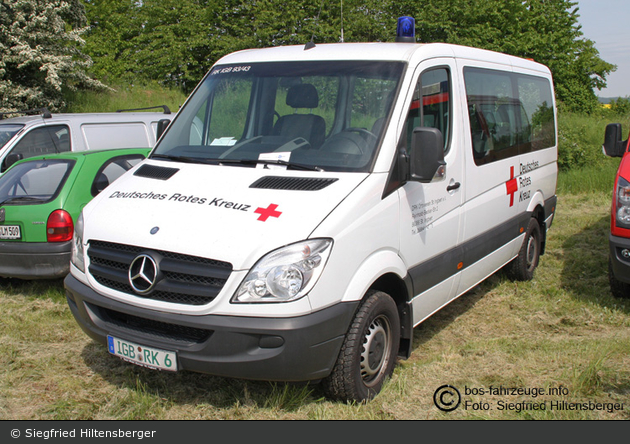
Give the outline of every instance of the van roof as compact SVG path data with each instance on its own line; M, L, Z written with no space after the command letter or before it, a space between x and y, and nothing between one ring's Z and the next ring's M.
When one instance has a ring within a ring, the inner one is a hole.
M418 44L410 43L332 43L328 44L318 44L310 49L306 49L305 45L282 46L258 49L251 49L239 51L225 56L219 60L216 64L233 64L271 62L294 61L352 60L399 61L407 62L415 58L428 59L438 57L456 57L487 61L521 67L543 72L549 72L548 68L543 65L533 61L497 52L453 44L437 43Z
M114 112L92 113L48 113L45 109L40 113L36 114L18 115L14 117L0 119L0 124L26 124L32 122L39 122L43 121L52 123L57 120L63 120L67 121L78 120L82 122L106 122L135 121L139 120L143 121L147 118L159 120L165 116L172 115L170 110L162 112L137 112L135 109L134 112ZM46 117L43 111L45 111L49 114Z
M0 120L0 125L11 124L20 124L27 125L31 123L39 123L43 122L47 124L54 124L60 121L68 122L69 121L78 121L80 124L85 123L108 123L131 122L145 122L148 118L152 121L157 121L164 118L169 118L167 114L154 112L148 113L115 113L77 113L53 114L51 118L44 118L40 115L34 116L21 116L10 118ZM169 115L174 117L174 114Z

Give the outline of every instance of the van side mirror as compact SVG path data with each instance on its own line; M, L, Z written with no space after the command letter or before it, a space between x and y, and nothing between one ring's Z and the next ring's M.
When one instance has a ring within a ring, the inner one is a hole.
M157 124L156 136L156 140L158 140L165 131L169 125L171 121L168 119L160 119Z
M440 179L444 177L446 164L444 160L444 148L443 135L439 129L428 127L416 127L413 131L411 144L410 157L410 180L428 183L436 179Z
M627 141L621 141L621 124L616 123L606 125L605 134L605 138L603 146L603 149L606 155L612 157L623 157L626 150Z
M23 154L19 153L11 153L6 156L2 170L3 172L15 163L23 159Z

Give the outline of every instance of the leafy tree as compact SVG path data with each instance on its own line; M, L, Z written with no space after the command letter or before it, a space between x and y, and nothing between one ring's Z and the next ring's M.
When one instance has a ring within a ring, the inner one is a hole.
M416 28L419 41L426 42L441 41L493 50L535 60L549 66L554 76L557 98L567 110L582 111L593 111L598 104L594 88L600 89L606 86L605 77L616 68L601 59L591 40L584 39L578 23L579 13L575 3L568 0L415 0L407 4L408 9L416 13Z
M214 62L227 53L241 49L294 44L339 42L343 33L343 41L394 41L397 17L404 15L415 16L418 42L444 42L479 47L533 59L549 66L554 75L558 100L569 110L589 111L598 106L594 88L604 88L606 76L616 68L601 59L592 41L583 38L578 22L576 3L566 0L349 0L340 1L302 0L283 2L276 0L191 0L184 2L173 0L84 0L91 28L86 51L95 58L97 74L120 78L156 80L168 85L181 87L188 91L197 83Z
M89 77L86 72L92 64L92 60L80 51L84 42L81 36L85 31L86 18L83 6L79 0L1 0L0 5L0 111L8 112L32 108L46 107L53 111L64 107L63 94L66 89L89 88L105 88L103 84Z
M626 116L630 114L630 98L626 97L625 98L619 97L619 98L610 100L610 110L612 114L619 115L626 115Z

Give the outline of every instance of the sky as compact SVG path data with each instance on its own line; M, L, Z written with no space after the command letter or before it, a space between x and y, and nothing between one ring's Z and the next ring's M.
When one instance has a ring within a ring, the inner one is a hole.
M617 65L617 70L607 76L607 88L594 91L600 97L630 97L630 0L577 0L577 4L579 17L578 21L582 28L583 37L595 42L595 47L599 52L600 58L609 63Z

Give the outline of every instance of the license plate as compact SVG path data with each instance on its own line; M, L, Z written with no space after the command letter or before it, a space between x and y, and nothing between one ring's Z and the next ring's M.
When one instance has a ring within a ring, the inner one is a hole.
M20 228L20 226L14 225L8 225L4 226L0 226L0 239L20 239L21 235Z
M163 350L136 344L125 340L107 335L108 345L108 351L112 354L121 358L126 361L142 366L154 369L173 371L177 371L177 357L175 352Z

